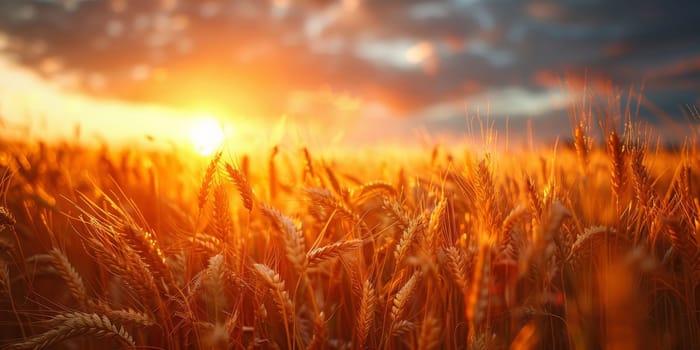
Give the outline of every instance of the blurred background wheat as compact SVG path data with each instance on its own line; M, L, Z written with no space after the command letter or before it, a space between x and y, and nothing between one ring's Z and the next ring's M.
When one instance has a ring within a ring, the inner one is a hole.
M673 149L659 148L631 128L620 134L610 129L602 143L593 141L585 124L577 124L570 144L533 151L491 152L437 147L418 152L317 155L307 148L276 147L272 151L237 156L226 151L214 153L208 165L187 166L177 154L85 149L75 145L3 144L0 155L3 176L2 239L2 340L11 348L83 347L111 346L169 348L490 348L692 348L698 341L698 283L700 279L698 166L695 146Z

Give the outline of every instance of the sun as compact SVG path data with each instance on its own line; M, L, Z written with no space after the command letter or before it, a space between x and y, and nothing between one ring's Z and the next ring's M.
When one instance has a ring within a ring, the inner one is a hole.
M209 116L205 116L203 117L198 117L192 126L190 134L191 142L195 152L203 156L208 156L212 154L221 147L225 139L225 134L221 124L216 118Z

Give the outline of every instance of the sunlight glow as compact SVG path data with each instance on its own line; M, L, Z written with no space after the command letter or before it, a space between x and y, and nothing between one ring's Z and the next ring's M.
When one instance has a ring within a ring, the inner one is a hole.
M208 156L214 153L217 149L221 147L225 139L225 134L221 124L214 118L209 116L208 116L197 118L192 128L190 136L194 150L199 154L204 156Z

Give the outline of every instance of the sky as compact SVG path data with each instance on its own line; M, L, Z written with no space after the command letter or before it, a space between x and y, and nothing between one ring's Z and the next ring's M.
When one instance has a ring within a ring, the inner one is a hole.
M624 104L630 90L643 95L639 117L663 129L686 121L688 106L700 104L700 2L693 0L658 1L632 0L455 0L433 1L403 0L233 0L205 1L157 0L1 0L0 5L0 74L5 88L0 88L0 106L15 105L0 110L19 119L35 113L50 121L62 120L73 114L83 124L106 128L120 119L119 113L147 119L155 126L164 119L181 120L201 113L240 123L258 124L292 122L321 130L332 130L331 137L366 141L426 133L458 135L467 131L472 115L489 115L500 129L507 125L516 133L529 123L543 134L560 132L568 127L572 109L592 91L600 91L610 104ZM30 105L44 105L43 110L26 114L16 101L31 101Z

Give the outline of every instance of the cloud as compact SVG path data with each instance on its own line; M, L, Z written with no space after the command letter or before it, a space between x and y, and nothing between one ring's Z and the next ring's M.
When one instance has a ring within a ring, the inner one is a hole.
M695 102L699 78L700 36L700 3L692 0L662 1L576 1L454 0L432 1L407 0L283 1L242 0L236 1L49 1L3 0L0 6L0 50L24 65L50 77L73 74L82 90L95 95L137 101L153 101L180 107L207 103L236 111L259 115L283 113L298 93L330 90L370 104L381 104L396 116L424 118L457 101L491 99L492 106L503 104L503 114L516 115L506 106L515 106L526 115L546 114L562 107L556 104L547 105L541 95L559 87L562 77L589 77L595 86L600 79L622 86L647 84L651 99L657 98L664 109Z

